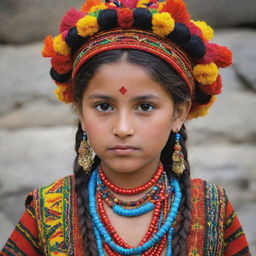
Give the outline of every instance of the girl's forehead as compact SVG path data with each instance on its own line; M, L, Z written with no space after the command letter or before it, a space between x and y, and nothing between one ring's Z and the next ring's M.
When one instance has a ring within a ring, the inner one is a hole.
M92 92L113 94L124 96L138 94L160 94L164 94L166 93L161 84L154 80L148 71L144 67L134 64L123 61L117 63L109 64L105 64L100 67L95 73L93 77L90 81L86 90L87 94L94 93Z

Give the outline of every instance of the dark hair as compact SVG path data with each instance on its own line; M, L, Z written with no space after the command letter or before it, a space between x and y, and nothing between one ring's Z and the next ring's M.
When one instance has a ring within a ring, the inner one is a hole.
M175 104L179 104L184 102L190 98L188 89L185 83L173 68L165 61L149 53L130 49L128 50L113 50L101 53L95 56L84 64L79 71L74 79L73 83L75 104L81 107L84 92L90 80L94 75L97 69L104 64L115 63L124 59L128 62L138 65L145 68L154 80L160 83L163 87L171 96ZM190 175L190 169L187 154L186 142L187 138L184 124L180 130L181 138L181 145L185 160L186 168L182 176L178 177L172 171L172 163L171 156L173 152L173 148L175 143L175 135L171 132L167 142L161 153L161 160L167 173L169 179L174 176L179 179L183 197L181 205L181 212L180 219L176 226L172 243L173 253L174 256L181 255L187 255L186 248L187 241L186 240L190 229L191 217ZM78 152L74 164L74 171L76 183L77 201L79 216L79 222L85 248L86 255L98 256L96 241L93 233L92 224L88 209L88 181L90 177L83 171L82 167L78 165ZM76 135L76 144L75 148L77 153L81 141L83 133L80 122ZM92 169L95 169L100 163L100 158L96 155Z

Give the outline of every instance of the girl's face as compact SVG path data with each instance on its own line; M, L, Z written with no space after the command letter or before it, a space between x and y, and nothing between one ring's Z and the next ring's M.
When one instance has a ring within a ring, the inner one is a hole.
M156 168L159 162L161 151L164 147L171 131L178 131L185 119L191 102L175 107L172 99L168 93L164 90L160 84L152 79L143 67L123 61L112 64L105 64L99 68L89 83L87 88L84 92L80 117L83 130L87 133L89 141L93 149L102 161L103 170L107 170L126 173L149 168L153 166Z

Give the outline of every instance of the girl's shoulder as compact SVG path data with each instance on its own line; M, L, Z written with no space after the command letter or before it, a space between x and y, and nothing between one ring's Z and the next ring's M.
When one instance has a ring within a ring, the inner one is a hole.
M217 208L223 212L228 201L227 196L225 190L222 186L210 183L210 182L197 178L193 178L195 179L191 179L191 196L192 206L197 207L209 208L209 211L213 210Z

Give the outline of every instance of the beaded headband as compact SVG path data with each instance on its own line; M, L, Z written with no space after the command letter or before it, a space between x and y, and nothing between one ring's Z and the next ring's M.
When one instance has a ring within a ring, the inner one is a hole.
M217 94L221 94L222 82L218 69L229 66L232 62L232 53L228 48L210 42L214 35L212 28L202 21L192 21L183 0L168 0L164 2L157 2L157 0L112 0L104 3L99 0L87 0L80 10L70 9L63 17L59 28L61 33L54 37L50 35L45 38L42 56L51 58L52 67L50 73L57 86L56 93L58 99L66 103L73 103L73 96L72 79L85 62L100 52L116 49L135 49L148 52L161 58L171 65L186 83L192 97L192 105L188 119L206 115L208 110L215 100Z

